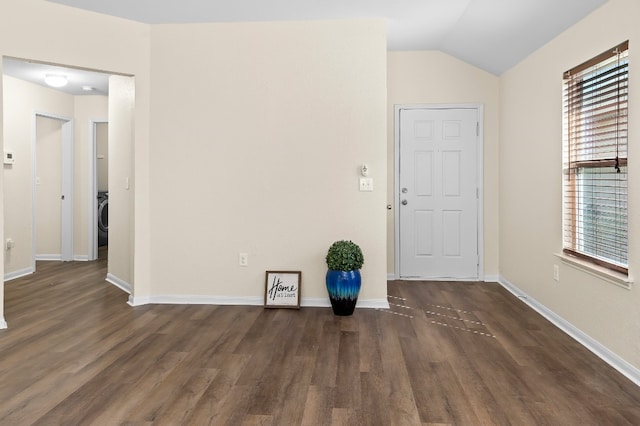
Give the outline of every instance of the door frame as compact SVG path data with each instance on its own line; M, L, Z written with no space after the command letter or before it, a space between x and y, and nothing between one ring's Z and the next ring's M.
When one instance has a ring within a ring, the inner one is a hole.
M484 185L483 174L484 142L484 104L395 104L394 109L394 198L393 204L394 208L394 275L396 279L421 280L421 278L400 278L400 195L400 111L408 109L426 109L435 110L458 109L471 109L477 111L478 127L476 176L477 192L477 220L478 280L484 281ZM442 278L448 280L452 278Z
M88 261L96 260L98 256L97 212L98 210L97 201L97 135L96 128L97 124L108 124L108 119L103 118L101 119L90 119L89 121L88 174L88 199L89 205L87 211L89 212L88 225Z
M73 154L74 119L68 117L40 111L35 111L32 116L32 207L32 270L35 271L36 261L36 216L37 202L36 198L37 182L37 161L36 157L37 141L37 117L44 117L62 122L61 132L62 156L61 162L62 174L61 191L64 197L61 210L61 251L59 260L64 261L69 261L73 260L73 225L74 221L73 214L74 199L73 194L73 171L74 167Z

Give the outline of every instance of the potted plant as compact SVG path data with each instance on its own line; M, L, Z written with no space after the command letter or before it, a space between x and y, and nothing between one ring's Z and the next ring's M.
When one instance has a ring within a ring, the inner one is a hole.
M334 314L342 316L347 316L353 314L361 285L361 280L360 269L365 261L360 247L356 244L349 240L341 240L333 243L328 250L326 257L326 262L328 269L326 276L326 284Z

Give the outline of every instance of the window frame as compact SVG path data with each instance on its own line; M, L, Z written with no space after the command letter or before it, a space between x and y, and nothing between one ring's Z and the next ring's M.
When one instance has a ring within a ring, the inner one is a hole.
M568 71L563 76L563 253L570 255L623 274L628 275L628 181L627 177L628 87L628 40ZM615 213L607 212L608 218L600 220L600 209L611 209L607 204L610 200L598 198L599 190L606 195L614 195ZM591 190L590 198L591 204L585 204L585 187ZM613 229L614 242L610 243L609 235L600 237ZM610 257L601 253L611 249L616 253ZM589 251L585 246L605 247ZM583 110L592 111L588 121ZM615 132L605 132L615 127ZM599 117L606 114L605 120ZM613 169L617 172L611 177ZM612 168L600 174L606 168Z

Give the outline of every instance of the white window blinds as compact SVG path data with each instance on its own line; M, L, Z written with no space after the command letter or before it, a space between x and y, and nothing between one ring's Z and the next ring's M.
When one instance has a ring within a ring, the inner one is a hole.
M628 258L627 172L627 143L628 43L624 43L564 73L563 168L564 177L563 196L564 251L568 253L627 274Z

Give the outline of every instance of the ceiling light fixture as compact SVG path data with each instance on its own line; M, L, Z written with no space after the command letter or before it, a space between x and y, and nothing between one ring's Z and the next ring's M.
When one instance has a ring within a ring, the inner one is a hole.
M91 91L95 90L95 88L91 86L85 85L83 87L82 85L82 90L85 91Z
M55 74L47 74L44 80L46 84L52 87L56 87L56 88L65 86L68 82L67 78L65 75Z

